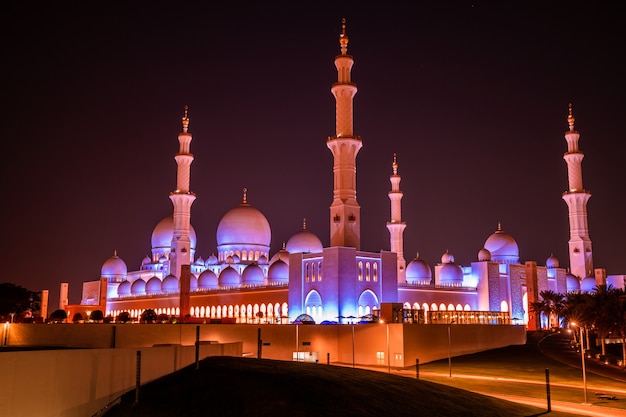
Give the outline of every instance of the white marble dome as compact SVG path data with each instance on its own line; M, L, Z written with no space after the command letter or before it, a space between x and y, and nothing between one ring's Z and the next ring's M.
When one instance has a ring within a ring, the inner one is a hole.
M193 274L191 274L190 279L190 291L197 291L198 289L198 278Z
M320 239L313 233L306 228L306 220L304 220L302 230L293 235L287 242L285 249L290 253L317 253L322 252L323 246Z
M454 256L451 254L446 250L446 252L442 255L441 259L441 263L444 264L449 263L453 263L455 260Z
M101 268L101 277L103 278L123 280L126 276L128 270L125 262L119 257L118 257L116 251L115 254L104 262Z
M415 258L409 262L406 268L406 279L407 283L416 284L420 284L425 285L430 283L432 279L432 271L430 266L423 260L420 258L418 253Z
M559 266L559 260L553 255L552 255L546 259L546 261L545 266L548 268L558 268Z
M233 268L229 266L222 270L218 278L218 282L220 287L239 287L241 283L241 277L237 271Z
M496 232L489 236L485 242L484 247L486 249L490 252L492 261L503 263L519 263L519 248L514 238L510 235L502 230L501 225L499 224Z
M589 277L584 278L581 283L580 289L584 292L595 292L596 282L594 277L589 276Z
M268 272L268 283L272 284L289 283L289 268L287 263L279 259L270 265Z
M151 242L153 253L169 253L171 249L172 237L173 239L174 223L173 216L171 215L161 220L153 230ZM197 241L195 229L190 225L190 234L189 236L192 255L195 251Z
M579 279L574 275L570 273L566 273L566 286L567 292L579 291L581 288Z
M210 290L218 288L218 280L217 276L214 272L209 269L204 270L198 278L198 289L203 290Z
M265 216L259 210L246 203L240 205L231 209L223 216L218 225L216 234L218 250L223 246L245 246L250 245L257 246L261 246L269 248L271 240L271 231L269 223Z
M491 261L491 254L489 250L485 248L482 248L478 253L478 261L481 262L487 262Z
M130 296L131 294L131 284L129 281L125 280L126 281L121 282L118 287L117 290L118 297L123 297Z
M146 283L147 282L140 278L136 280L131 284L131 294L134 295L145 295L146 293Z
M460 266L452 262L443 264L439 272L439 284L449 286L461 286L463 282L463 272Z
M162 290L162 283L160 279L156 276L153 276L147 281L146 286L146 290L145 290L147 294L157 294L161 292Z
M178 278L174 275L170 274L163 279L162 284L162 291L165 292L178 292L179 290L179 282Z
M265 280L263 271L259 265L255 264L250 264L243 270L241 283L244 285L263 285Z

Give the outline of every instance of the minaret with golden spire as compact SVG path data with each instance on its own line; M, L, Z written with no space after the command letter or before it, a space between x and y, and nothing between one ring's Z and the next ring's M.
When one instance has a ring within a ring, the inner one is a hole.
M582 162L584 155L579 149L578 144L580 136L579 132L575 130L574 124L575 120L572 110L572 105L570 102L567 121L570 129L565 133L568 148L564 156L568 171L568 190L563 193L562 197L568 206L570 234L569 247L570 271L581 280L589 276L593 276L592 244L589 234L587 215L587 203L592 194L583 188L582 173Z
M403 254L403 234L406 224L402 219L401 212L401 202L403 194L399 186L401 178L398 172L397 156L394 152L392 167L392 175L390 176L391 190L388 194L391 204L391 218L387 225L390 235L390 251L397 253L397 279L400 284L406 282L406 261Z
M354 62L352 56L347 54L348 38L346 31L346 20L342 19L342 32L339 37L341 52L335 59L335 64L338 74L338 81L332 85L331 91L336 101L336 132L334 136L328 138L327 145L334 157L334 182L333 201L330 207L330 245L352 247L360 251L360 206L357 201L356 194L356 159L358 152L362 146L361 138L353 135L353 99L357 91L357 86L351 80L351 70Z
M173 220L173 233L170 257L170 266L169 273L181 278L181 265L190 265L193 259L190 237L191 225L190 221L191 217L191 207L196 197L194 193L190 191L190 167L194 159L193 154L190 153L190 144L192 140L192 135L188 131L189 122L188 111L188 106L185 106L182 121L182 132L178 134L179 146L179 152L174 156L177 164L177 178L176 189L170 193L169 197L172 202L174 207Z

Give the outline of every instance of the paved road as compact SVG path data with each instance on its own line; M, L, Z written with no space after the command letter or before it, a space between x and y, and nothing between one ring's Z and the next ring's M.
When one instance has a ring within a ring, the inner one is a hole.
M567 334L553 333L541 340L538 345L541 352L552 359L573 367L580 369L582 368L582 359L580 353L570 347L570 336ZM594 358L585 358L586 373L592 373L626 383L626 368L619 367L615 365L608 365Z

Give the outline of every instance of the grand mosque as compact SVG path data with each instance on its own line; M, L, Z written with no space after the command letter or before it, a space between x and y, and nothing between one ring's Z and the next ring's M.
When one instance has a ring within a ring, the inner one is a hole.
M601 283L624 289L625 275L607 276L602 267L594 269L586 206L591 194L583 188L581 167L584 155L578 146L579 138L571 105L567 119L569 127L565 134L567 149L564 156L568 172L568 187L562 196L569 210L569 269L563 268L555 257L549 256L542 267L533 261L520 262L518 243L499 224L481 248L476 248L477 259L469 265L457 265L454 255L447 252L432 266L417 255L407 263L404 252L401 177L396 154L391 162L389 199L391 216L386 225L390 235L389 250L368 252L361 249L361 216L356 184L357 155L364 143L353 131L353 101L358 87L350 80L354 59L348 52L348 39L344 22L339 38L340 50L334 61L339 79L330 87L336 103L336 132L325 142L333 157L334 190L329 213L330 241L326 246L302 221L302 230L290 237L278 253L270 254L271 226L263 213L252 205L245 188L242 192L241 203L229 210L222 218L216 230L217 245L213 254L205 258L196 253L197 234L192 225L191 208L196 197L190 188L190 171L194 158L191 152L192 135L189 131L190 118L186 107L178 140L176 189L169 193L174 212L155 226L151 238L151 254L142 259L138 270L129 271L126 262L116 254L103 263L99 279L84 283L81 304L67 305L67 284L61 284L61 305L71 315L99 309L113 318L126 311L136 319L145 309L153 309L157 314L214 322L249 323L290 323L303 318L317 322L355 322L365 317L380 316L395 322L448 323L454 318L457 323L518 324L536 328L541 325L528 306L546 289L558 292L589 291Z

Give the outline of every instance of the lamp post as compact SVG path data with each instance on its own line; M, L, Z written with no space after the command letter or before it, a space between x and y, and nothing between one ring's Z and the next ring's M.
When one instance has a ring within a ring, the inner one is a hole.
M448 344L448 359L449 371L449 375L450 379L452 377L451 362L451 324L455 323L455 320L451 320L448 324L447 326Z
M581 360L582 366L583 388L583 392L584 400L583 404L588 404L587 390L586 375L585 352L584 351L583 328L582 326L575 323L570 323L575 326L578 326L580 330L580 344Z

